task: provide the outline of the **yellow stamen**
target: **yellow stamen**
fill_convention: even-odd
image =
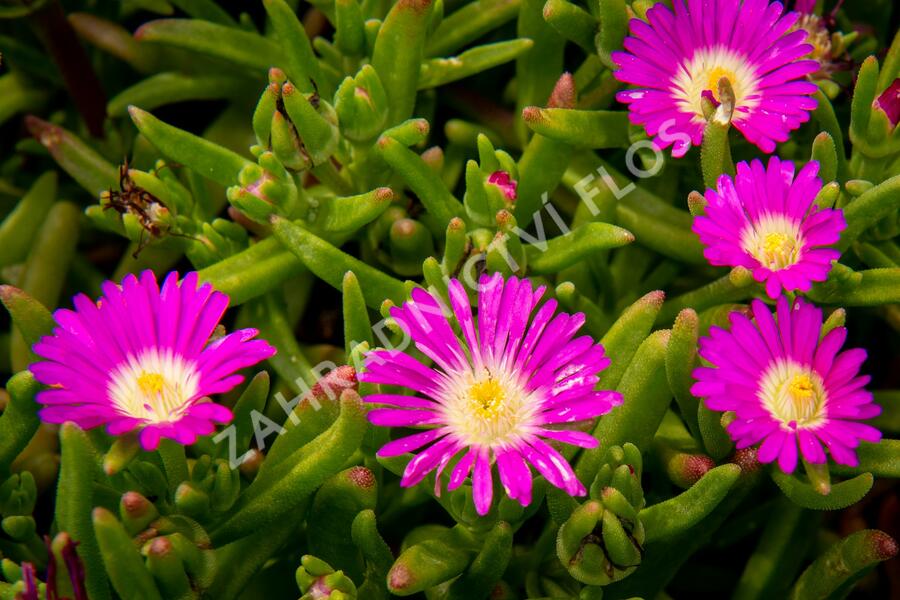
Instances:
[[[140,376],[137,379],[137,384],[143,393],[150,395],[159,395],[163,390],[166,383],[162,375],[155,373],[142,372]]]
[[[795,402],[799,404],[808,401],[812,396],[815,390],[814,384],[810,377],[806,374],[798,374],[793,377],[789,385],[790,392]]]
[[[815,427],[822,423],[826,416],[827,395],[822,378],[807,366],[784,360],[775,364],[765,373],[760,384],[759,397],[772,416],[790,429]]]
[[[763,253],[762,262],[771,268],[783,268],[794,263],[796,259],[795,254],[796,240],[786,233],[778,232],[772,232],[766,234],[763,239],[762,247]]]
[[[469,396],[472,409],[482,418],[487,418],[495,416],[498,407],[503,401],[505,397],[505,393],[499,382],[491,377],[472,385],[469,390]]]

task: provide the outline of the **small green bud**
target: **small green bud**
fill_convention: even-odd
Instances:
[[[604,585],[624,578],[636,569],[640,561],[644,536],[643,529],[639,522],[621,519],[599,501],[590,500],[574,511],[568,521],[561,526],[557,538],[557,555],[574,579],[590,585]]]
[[[145,497],[139,493],[134,491],[124,493],[121,499],[119,509],[119,513],[123,524],[130,535],[135,535],[147,528],[148,525],[160,515],[155,506]]]
[[[37,488],[35,480],[30,471],[24,471],[19,474],[12,474],[0,487],[0,513],[6,516],[30,515],[33,511],[37,496]]]
[[[126,434],[115,439],[110,449],[105,455],[103,461],[103,467],[104,471],[108,476],[112,476],[119,472],[129,464],[137,455],[140,451],[140,446],[137,435]]]
[[[408,596],[451,580],[459,575],[469,566],[473,552],[471,535],[458,525],[452,529],[445,529],[426,539],[420,541],[405,549],[393,564],[387,576],[387,585],[390,592],[399,596]]]
[[[328,563],[310,555],[306,555],[301,558],[301,566],[297,569],[295,576],[298,586],[303,594],[300,600],[353,600],[357,598],[357,590],[352,580],[341,571],[335,571]]]
[[[397,273],[404,276],[412,276],[421,274],[423,260],[434,253],[434,246],[431,234],[421,223],[412,219],[404,218],[396,221],[391,225],[389,236],[389,244],[392,261],[392,266]]]
[[[336,92],[334,110],[336,111],[341,131],[348,140],[355,142],[370,142],[383,130],[388,118],[388,106],[386,93],[379,77],[371,65],[364,65],[355,77],[346,77]]]
[[[22,542],[30,539],[34,537],[36,530],[36,525],[32,516],[8,516],[2,519],[2,528],[13,540]]]
[[[248,164],[238,174],[239,185],[228,188],[227,196],[232,205],[258,223],[268,223],[270,217],[274,214],[291,218],[297,207],[299,194],[294,180],[273,152],[262,152],[258,159],[258,164]]]
[[[189,482],[182,482],[175,491],[175,504],[179,511],[191,517],[198,518],[208,515],[210,508],[210,499],[209,495],[194,484]]]
[[[153,576],[161,593],[164,598],[182,598],[191,597],[193,593],[191,583],[185,570],[185,566],[169,539],[165,537],[157,537],[150,542],[147,552],[146,566],[149,571]]]

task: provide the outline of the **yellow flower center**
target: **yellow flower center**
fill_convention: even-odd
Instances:
[[[672,93],[679,110],[693,114],[696,122],[705,122],[701,99],[705,91],[710,91],[718,102],[722,101],[719,92],[719,82],[723,77],[727,79],[734,95],[734,108],[751,109],[759,105],[759,77],[747,57],[723,46],[716,46],[698,49],[690,59],[677,68],[670,81]],[[737,112],[734,118],[738,118]]]
[[[782,268],[794,263],[796,257],[794,252],[795,246],[795,240],[785,233],[776,232],[765,234],[763,241],[763,258],[761,262],[770,266]]]
[[[809,375],[805,374],[798,374],[793,377],[789,385],[790,392],[795,403],[808,401],[814,393],[814,384]]]
[[[150,395],[156,395],[162,392],[166,382],[162,375],[155,373],[142,372],[140,376],[137,379],[137,384],[143,393]]]
[[[781,361],[772,365],[762,378],[758,394],[763,404],[772,416],[790,429],[815,427],[823,422],[826,416],[827,395],[822,378],[809,367],[790,361]]]
[[[756,258],[760,264],[774,271],[784,269],[800,261],[803,246],[798,224],[780,215],[765,215],[756,223],[748,226],[741,235],[741,245],[744,250]]]
[[[498,409],[505,399],[505,392],[496,379],[490,376],[485,380],[481,381],[472,385],[469,390],[469,396],[473,412],[481,418],[492,418],[496,416]]]
[[[168,351],[161,351],[154,348],[145,350],[141,355],[131,358],[120,366],[111,374],[108,390],[111,401],[120,414],[156,423],[177,421],[196,398],[199,385],[199,375],[194,365]]]
[[[463,444],[470,446],[489,447],[502,446],[529,434],[540,406],[540,399],[535,392],[526,391],[517,375],[508,368],[493,366],[489,368],[480,368],[473,371],[466,370],[452,373],[443,385],[441,408],[446,425]]]

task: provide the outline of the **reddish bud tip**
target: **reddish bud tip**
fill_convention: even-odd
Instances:
[[[382,202],[387,201],[391,201],[394,197],[394,193],[392,189],[388,187],[380,187],[375,190],[374,195],[375,199]]]
[[[151,31],[152,22],[140,26],[133,34],[133,38],[139,41],[144,38],[148,31]]]
[[[347,473],[347,477],[357,486],[364,489],[371,489],[376,483],[375,477],[371,470],[362,466],[357,466],[350,469]]]
[[[268,78],[271,83],[277,83],[279,84],[285,82],[287,78],[283,70],[276,67],[271,67],[268,72]]]
[[[129,491],[124,494],[122,498],[122,507],[128,514],[132,515],[139,512],[143,512],[149,503],[145,497],[139,493],[134,491]]]
[[[704,475],[715,467],[715,463],[710,457],[703,455],[689,455],[685,457],[683,465],[683,471],[681,474],[686,484],[690,486],[700,480]]]
[[[524,121],[528,123],[532,123],[539,122],[542,118],[542,111],[540,108],[533,106],[527,106],[522,111],[522,117]]]
[[[421,13],[426,11],[432,3],[432,0],[400,0],[395,6],[395,7],[391,12],[397,11],[410,10],[414,12]]]
[[[665,292],[661,290],[657,290],[648,293],[641,298],[640,302],[653,305],[657,307],[661,307],[665,300]]]
[[[875,556],[880,560],[887,560],[892,558],[898,554],[898,545],[895,539],[884,532],[876,530],[872,532],[871,541]]]
[[[39,118],[33,115],[27,115],[24,120],[26,127],[34,138],[51,151],[61,142],[63,131],[60,127]],[[129,107],[130,113],[133,107]]]
[[[158,556],[163,556],[172,551],[172,545],[168,538],[164,537],[156,537],[151,543],[149,547],[149,553]]]
[[[391,230],[391,234],[396,237],[408,237],[413,235],[417,229],[417,225],[415,221],[407,218],[399,219],[392,224]]]
[[[505,209],[497,212],[495,217],[497,224],[500,228],[504,228],[511,223],[513,218],[511,213]]]
[[[305,396],[301,405],[310,403],[313,398],[318,402],[329,401],[337,401],[343,392],[349,389],[355,390],[358,384],[355,369],[351,366],[347,365],[343,365],[332,371],[320,379],[312,388],[309,393]]]
[[[400,591],[413,585],[415,578],[413,574],[405,564],[401,563],[393,565],[388,575],[388,587],[393,591]]]
[[[750,474],[760,469],[761,465],[757,456],[757,448],[752,448],[738,449],[732,457],[731,462],[738,465],[741,469],[743,474]]]
[[[558,80],[550,96],[547,104],[548,108],[574,108],[576,101],[576,91],[574,79],[571,73],[565,72]]]

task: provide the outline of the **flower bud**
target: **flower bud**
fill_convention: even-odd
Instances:
[[[505,171],[494,171],[488,178],[487,182],[499,188],[510,204],[514,203],[517,197],[517,181],[512,179],[511,178],[509,173]]]
[[[246,249],[248,236],[246,229],[234,221],[223,219],[216,219],[210,223],[202,223],[199,230],[194,235],[194,242],[188,246],[186,253],[192,264],[199,269],[204,268]]]
[[[109,451],[104,455],[103,464],[104,472],[109,476],[115,475],[128,465],[132,459],[136,457],[140,450],[140,444],[136,435],[126,434],[115,439]]]
[[[192,585],[185,570],[185,566],[170,540],[166,537],[157,537],[151,541],[147,550],[147,568],[154,578],[163,597],[168,598],[177,598],[190,597],[192,593]]]
[[[892,127],[896,127],[900,120],[900,78],[896,78],[887,89],[878,96],[873,104],[873,107],[880,110],[885,113]]]
[[[469,564],[473,553],[471,549],[472,544],[471,535],[459,525],[451,529],[445,529],[406,548],[395,561],[387,576],[388,590],[397,596],[408,596],[451,580],[463,572]]]
[[[387,95],[380,79],[371,65],[364,65],[355,77],[346,77],[335,94],[335,109],[340,125],[341,131],[346,138],[354,142],[371,142],[383,129],[387,121],[388,113]]]
[[[238,174],[239,185],[228,188],[227,196],[232,205],[258,223],[268,223],[270,217],[274,214],[291,218],[297,207],[299,194],[294,180],[273,152],[262,152],[258,159],[258,164],[248,164]]]
[[[201,489],[195,484],[188,482],[182,482],[175,491],[174,501],[178,510],[186,515],[196,518],[200,518],[208,514],[210,510],[210,498],[208,494]]]
[[[155,506],[145,497],[134,490],[124,493],[120,501],[119,510],[120,517],[126,530],[131,535],[135,535],[142,531],[154,520],[160,515]]]
[[[29,471],[24,471],[19,474],[12,474],[0,487],[0,513],[6,516],[30,515],[33,511],[37,496],[37,489],[35,479]]]
[[[638,521],[623,520],[597,500],[590,500],[574,511],[568,521],[561,526],[557,539],[557,552],[560,560],[573,578],[590,585],[604,585],[622,579],[635,570],[640,563],[644,535],[643,528]]]
[[[335,571],[328,563],[310,555],[306,555],[301,558],[301,566],[296,570],[295,577],[302,594],[301,600],[352,600],[357,598],[357,590],[352,580],[341,571]]]
[[[351,540],[351,526],[354,518],[360,511],[368,509],[374,510],[377,499],[377,488],[374,474],[366,467],[356,466],[337,474],[324,483],[317,492],[307,520],[308,526],[307,532],[310,550],[357,581],[362,576],[364,564],[358,550]]]
[[[34,519],[30,516],[8,516],[2,519],[2,529],[15,541],[23,542],[31,539],[35,536],[36,526]]]
[[[392,261],[391,266],[399,274],[405,276],[412,276],[421,274],[423,260],[434,253],[434,246],[431,234],[422,224],[413,219],[403,218],[396,221],[391,225],[389,236],[389,244]]]

